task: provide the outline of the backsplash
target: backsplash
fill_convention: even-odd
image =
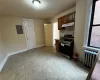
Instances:
[[[74,37],[74,27],[67,27],[63,30],[60,30],[60,39],[62,36],[63,38],[65,34],[68,35],[73,35]]]

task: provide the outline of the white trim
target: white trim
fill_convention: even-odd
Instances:
[[[37,45],[36,48],[37,48],[45,46],[45,44],[41,44],[43,45]]]
[[[13,55],[18,54],[22,52],[24,52],[28,50],[29,49],[25,49],[21,50],[17,52],[8,53],[2,62],[1,61],[0,68],[0,72],[1,72],[8,58]]]
[[[100,49],[91,47],[85,46],[83,46],[85,50],[86,49],[96,51],[100,51]]]
[[[8,53],[8,56],[10,56],[21,53],[27,51],[28,51],[28,49],[24,49],[16,52]]]
[[[87,46],[86,46],[88,42],[88,39],[90,26],[91,19],[92,7],[93,0],[87,0],[86,15],[85,19],[86,17],[85,22],[84,37],[84,43],[83,43],[85,47],[89,47]]]
[[[25,37],[26,42],[27,46],[27,50],[28,48],[28,43],[27,39],[26,30],[24,24],[24,19],[26,18],[22,18],[23,25],[22,23],[23,27],[23,30]]]
[[[7,55],[1,63],[0,66],[0,72],[1,72],[5,64],[9,57],[9,55]]]
[[[24,49],[16,52],[8,53],[2,62],[1,61],[0,68],[0,72],[1,72],[5,64],[10,56],[24,52],[30,50],[28,49]],[[36,46],[36,48],[42,47],[46,45],[44,44]],[[33,47],[33,49],[34,49],[34,48]]]

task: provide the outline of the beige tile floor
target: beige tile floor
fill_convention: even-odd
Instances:
[[[44,47],[40,48],[31,50],[15,55],[14,55],[10,57],[9,58],[4,67],[1,73],[0,74],[0,80],[85,80],[87,76],[88,72],[89,71],[85,70],[82,66],[80,67],[77,62],[76,64],[74,61],[73,61],[66,58],[60,54],[55,52],[51,47]]]

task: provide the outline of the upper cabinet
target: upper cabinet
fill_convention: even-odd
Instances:
[[[71,13],[67,15],[68,21],[68,23],[75,22],[75,12],[73,13]]]
[[[65,29],[61,26],[64,24],[71,23],[71,22],[75,22],[75,12],[74,12],[72,13],[71,13],[62,17],[58,18],[58,30],[60,30]]]
[[[68,21],[68,16],[67,15],[60,18],[62,18],[62,24],[66,24]]]
[[[61,30],[62,29],[61,25],[62,27],[62,18],[58,18],[58,30]]]

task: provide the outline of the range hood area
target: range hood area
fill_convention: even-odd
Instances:
[[[63,30],[67,27],[74,27],[75,25],[75,12],[71,12],[73,13],[70,13],[58,18],[58,30]]]
[[[72,23],[62,24],[62,27],[65,27],[74,26],[74,23],[76,22],[70,22]]]

